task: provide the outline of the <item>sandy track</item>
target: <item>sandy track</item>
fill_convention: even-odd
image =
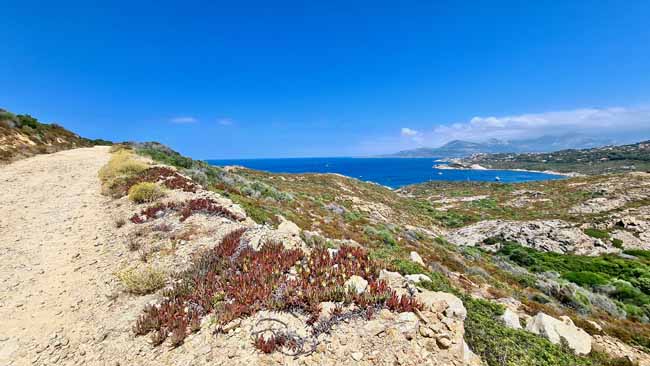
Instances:
[[[61,353],[60,360],[55,360],[60,349],[68,349],[72,352],[79,351],[78,344],[95,332],[86,326],[99,306],[107,300],[109,276],[112,272],[113,254],[105,249],[111,239],[112,221],[104,209],[107,199],[101,195],[97,172],[109,159],[108,147],[97,147],[64,151],[49,155],[41,155],[0,167],[0,323],[0,365],[42,364],[47,357],[47,363],[66,364],[73,359],[66,355],[70,352]]]

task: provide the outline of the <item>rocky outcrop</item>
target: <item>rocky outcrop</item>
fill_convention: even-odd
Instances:
[[[485,239],[496,238],[506,241],[516,242],[521,245],[543,251],[562,253],[572,253],[582,255],[598,255],[603,253],[618,252],[619,250],[598,239],[587,236],[580,228],[561,220],[508,221],[498,220],[491,220],[477,223],[457,230],[446,235],[446,239],[451,243],[462,246],[479,246],[486,250],[496,251],[500,248],[500,244],[492,244]]]
[[[504,312],[500,317],[500,319],[504,324],[506,326],[513,329],[522,329],[519,317],[514,311],[508,308],[506,308]]]
[[[593,198],[571,208],[569,212],[573,214],[593,214],[605,212],[617,209],[623,207],[629,201],[624,197],[599,197],[597,198]]]
[[[639,366],[650,366],[650,355],[638,349],[623,343],[619,340],[610,336],[602,335],[595,335],[593,338],[593,349],[600,352],[606,353],[612,357],[627,359],[631,364],[635,364]]]
[[[591,351],[592,345],[592,338],[588,333],[574,325],[570,318],[564,316],[559,319],[554,318],[544,313],[540,313],[527,321],[526,330],[544,337],[548,339],[555,344],[560,344],[562,339],[566,340],[567,344],[576,354],[581,355],[587,354]]]
[[[410,254],[410,259],[411,261],[424,267],[426,266],[422,258],[417,252],[413,251],[411,251]]]

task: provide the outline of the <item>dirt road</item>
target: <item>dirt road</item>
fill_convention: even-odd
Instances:
[[[102,207],[107,199],[101,195],[97,172],[109,159],[108,147],[96,147],[65,151],[49,155],[41,155],[0,167],[0,324],[0,365],[53,364],[75,364],[75,353],[84,353],[82,345],[88,342],[88,337],[96,337],[97,329],[89,329],[95,312],[107,302],[110,291],[106,285],[110,280],[114,253],[105,248],[111,243],[111,219]]]

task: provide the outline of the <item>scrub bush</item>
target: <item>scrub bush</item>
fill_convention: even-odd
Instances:
[[[128,196],[130,200],[136,203],[145,203],[152,202],[156,200],[165,196],[165,193],[157,184],[153,183],[143,182],[132,186],[128,192]]]

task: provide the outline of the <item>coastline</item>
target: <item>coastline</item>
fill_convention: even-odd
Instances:
[[[574,172],[561,172],[550,170],[543,170],[545,171],[522,169],[518,168],[514,169],[501,169],[487,168],[482,166],[478,164],[473,164],[470,166],[452,166],[443,164],[433,165],[433,169],[446,170],[463,170],[470,171],[474,170],[479,171],[514,171],[521,172],[538,173],[545,174],[568,177],[569,178],[585,176],[585,175],[580,173]]]

